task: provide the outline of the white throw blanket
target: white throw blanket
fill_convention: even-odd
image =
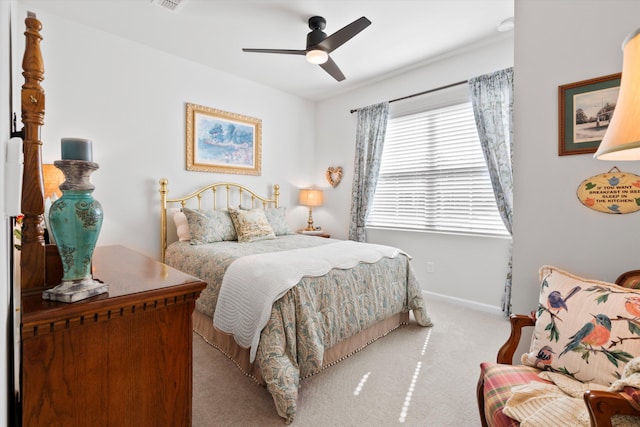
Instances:
[[[261,331],[268,322],[273,303],[299,282],[303,276],[315,277],[324,275],[334,268],[345,269],[354,267],[360,263],[375,263],[384,257],[393,258],[402,252],[397,248],[381,245],[348,241],[342,241],[316,247],[244,256],[232,262],[226,270],[220,290],[214,317],[214,326],[221,331],[232,334],[239,345],[246,348],[250,346],[250,361],[254,362]]]
[[[503,410],[504,414],[520,422],[520,427],[543,427],[559,425],[577,427],[590,427],[590,418],[583,397],[584,392],[588,390],[597,390],[620,391],[626,384],[635,387],[640,386],[640,358],[634,358],[625,367],[622,378],[616,381],[609,387],[593,383],[583,383],[559,373],[544,371],[540,372],[539,377],[552,382],[553,384],[542,383],[533,381],[527,384],[513,387],[511,396],[508,400]],[[612,426],[617,427],[640,427],[640,417],[619,415],[612,417]]]

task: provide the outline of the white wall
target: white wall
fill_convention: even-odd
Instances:
[[[316,117],[316,130],[317,138],[314,183],[325,187],[325,206],[313,210],[315,222],[331,234],[341,238],[347,238],[353,168],[356,121],[356,114],[349,114],[349,110],[443,86],[487,73],[513,66],[513,38],[507,34],[448,55],[400,75],[392,76],[343,95],[318,103]],[[413,264],[419,280],[426,291],[472,301],[496,307],[500,305],[506,270],[510,239],[430,233],[414,233],[379,230],[368,230],[367,235],[370,242],[395,245],[410,253],[414,259]],[[328,166],[342,166],[344,170],[343,182],[333,190],[324,179],[324,172]],[[434,273],[426,273],[426,262],[434,262]]]
[[[538,290],[538,268],[544,264],[551,264],[586,277],[613,281],[622,271],[640,268],[637,251],[639,214],[616,215],[600,213],[586,208],[577,200],[576,191],[581,181],[591,176],[609,171],[613,166],[640,175],[640,164],[636,162],[616,162],[594,160],[590,154],[558,157],[558,86],[622,71],[621,44],[627,34],[640,26],[640,2],[621,0],[517,0],[515,4],[515,111],[514,185],[513,311],[527,313],[536,306]]]
[[[181,195],[214,181],[235,181],[268,194],[273,184],[281,184],[282,204],[288,207],[292,226],[302,226],[306,221],[306,210],[297,205],[297,188],[307,184],[313,158],[307,155],[314,148],[314,105],[309,101],[187,61],[41,11],[32,9],[43,24],[41,45],[45,67],[46,114],[42,134],[44,163],[60,159],[60,137],[75,136],[93,140],[93,158],[101,166],[90,178],[96,188],[93,195],[102,205],[105,219],[97,245],[121,244],[157,258],[159,254],[159,179],[165,177],[169,180],[169,197]],[[185,103],[192,103],[262,119],[262,176],[248,176],[185,171]],[[19,7],[19,23],[26,17],[26,9]],[[23,51],[24,37],[18,40],[18,50]]]

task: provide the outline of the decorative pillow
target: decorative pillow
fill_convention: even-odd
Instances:
[[[177,208],[172,208],[169,212],[174,212],[173,217],[174,222],[176,226],[176,229],[179,241],[183,242],[186,241],[190,241],[191,237],[187,218],[183,211]]]
[[[259,240],[272,239],[276,237],[263,209],[242,210],[230,208],[229,213],[234,224],[239,242],[251,242]]]
[[[284,207],[280,207],[278,208],[266,208],[265,213],[266,217],[272,228],[276,236],[294,234],[294,233],[290,228],[288,223],[286,219],[286,211]]]
[[[237,234],[232,220],[230,214],[227,210],[214,210],[214,215],[217,223],[217,227],[222,237],[222,241],[232,241],[237,240]]]
[[[192,244],[194,245],[217,242],[225,240],[234,240],[237,238],[233,224],[227,211],[217,210],[205,210],[184,208],[183,211],[187,219]]]
[[[286,219],[286,211],[284,207],[280,207],[276,208],[266,208],[265,213],[266,217],[270,224],[276,236],[285,235],[295,234],[294,230],[291,230],[288,223]],[[238,209],[240,210],[247,211],[251,208],[245,208],[239,205]]]
[[[621,287],[611,283],[584,279],[550,266],[545,266],[540,269],[541,290],[534,331],[530,351],[522,356],[523,364],[566,374],[580,381],[607,385],[620,378],[627,362],[640,355],[640,291]]]

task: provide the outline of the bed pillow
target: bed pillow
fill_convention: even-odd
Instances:
[[[208,210],[183,208],[183,211],[187,219],[192,245],[211,243],[227,240],[234,240],[237,238],[233,224],[227,211],[219,210]]]
[[[244,210],[229,208],[229,213],[233,222],[237,234],[238,242],[243,243],[275,238],[276,237],[263,209],[258,209]]]
[[[283,207],[279,207],[277,208],[268,208],[264,209],[266,217],[270,224],[276,236],[296,234],[290,227],[286,219],[286,209]],[[246,211],[250,210],[250,208],[245,208],[239,205],[238,209]]]
[[[217,226],[220,233],[223,241],[233,241],[237,240],[237,235],[234,224],[228,211],[226,210],[215,210],[215,218],[217,222]]]
[[[640,355],[640,291],[621,287],[611,283],[584,279],[553,267],[545,266],[539,270],[541,285],[535,327],[529,352],[522,355],[522,364],[563,373],[583,382],[593,382],[603,385],[608,385],[620,378],[627,362]]]
[[[190,241],[191,237],[187,218],[183,211],[177,208],[173,208],[169,211],[174,211],[173,217],[179,241],[183,242],[186,241]]]
[[[290,228],[288,223],[286,219],[286,209],[283,207],[279,207],[277,208],[269,208],[265,209],[265,215],[273,230],[275,235],[277,236],[295,234]]]

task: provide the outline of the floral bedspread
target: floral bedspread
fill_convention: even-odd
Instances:
[[[259,367],[268,390],[273,397],[278,414],[290,423],[295,417],[299,381],[322,370],[322,359],[325,350],[392,315],[412,309],[416,320],[421,326],[430,326],[431,322],[425,308],[420,286],[416,281],[408,257],[403,254],[395,258],[384,258],[373,264],[360,264],[348,270],[334,269],[322,277],[306,277],[274,304],[267,325],[262,331],[255,362]],[[220,285],[226,268],[235,259],[244,255],[301,248],[333,243],[334,239],[296,235],[285,235],[272,240],[266,240],[249,243],[223,242],[201,245],[191,245],[187,242],[175,242],[166,251],[166,264],[200,278],[209,284],[196,302],[196,309],[212,317],[216,305]]]

